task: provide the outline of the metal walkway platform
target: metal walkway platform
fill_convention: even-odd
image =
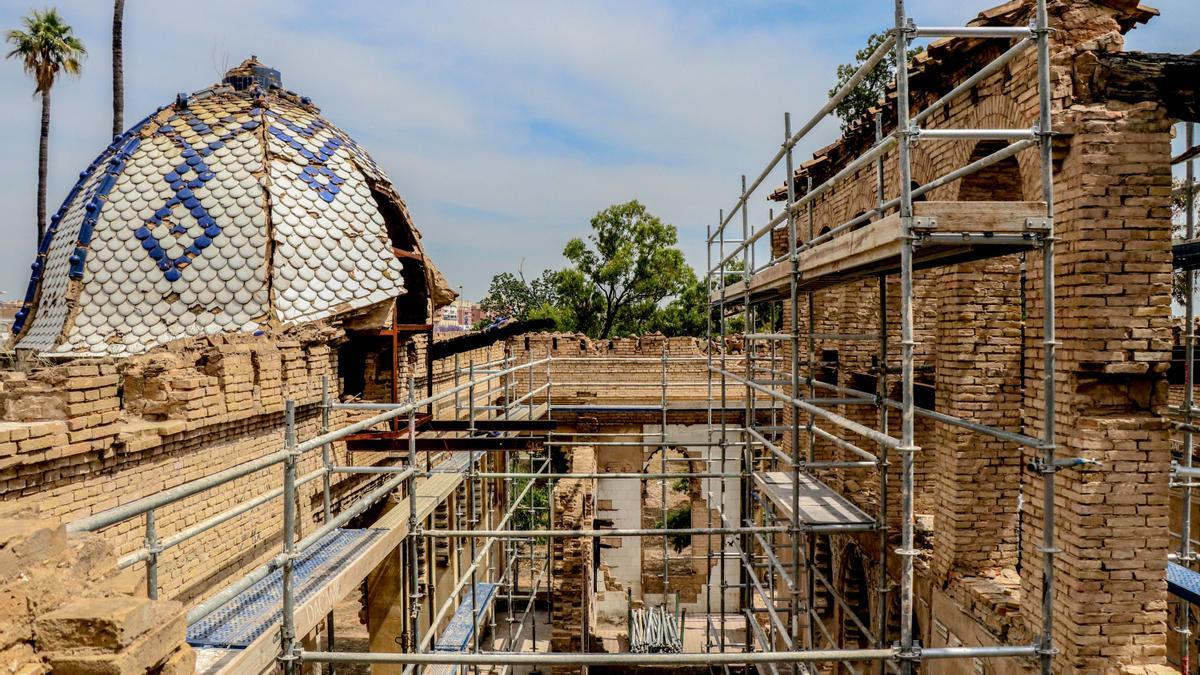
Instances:
[[[434,650],[442,652],[461,652],[466,650],[469,645],[474,633],[474,620],[473,613],[474,609],[470,597],[465,597],[435,643]],[[493,583],[476,583],[474,591],[474,598],[482,622],[494,599],[498,585]]]
[[[434,645],[434,651],[455,653],[468,651],[474,631],[474,621],[472,604],[470,597],[466,597],[459,606]],[[490,583],[477,583],[475,587],[474,598],[478,605],[481,625],[494,599],[498,585]],[[441,664],[426,667],[423,672],[427,675],[456,675],[467,670],[456,664]]]
[[[282,570],[277,570],[187,629],[187,642],[194,647],[245,648],[266,631],[277,626],[282,614]],[[340,529],[333,532],[303,553],[294,570],[297,602],[301,603],[322,588],[334,574],[384,533],[381,529]]]
[[[874,523],[873,519],[850,501],[807,473],[802,473],[798,476],[800,481],[799,510],[799,521],[806,525],[832,525],[859,526]],[[773,472],[757,472],[753,475],[763,492],[777,508],[781,516],[790,520],[792,513],[792,476],[790,472],[777,471]]]
[[[1168,589],[1170,593],[1195,605],[1200,605],[1200,573],[1191,570],[1181,565],[1168,561],[1167,568],[1167,575]]]

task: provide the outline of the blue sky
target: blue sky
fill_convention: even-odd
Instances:
[[[560,250],[569,238],[586,234],[590,216],[611,203],[637,198],[680,231],[680,244],[694,268],[704,267],[704,228],[735,201],[740,173],[756,174],[779,146],[784,110],[798,122],[822,105],[836,65],[849,60],[870,34],[886,27],[892,12],[890,0],[752,0],[725,3],[708,0],[640,0],[596,2],[392,2],[289,0],[209,0],[173,6],[128,0],[126,11],[126,118],[132,123],[179,93],[204,88],[251,53],[281,71],[286,87],[311,97],[327,116],[373,154],[405,197],[435,261],[468,298],[480,298],[493,274],[522,267],[528,276],[564,264]],[[54,89],[49,208],[53,212],[82,168],[107,144],[110,128],[110,3],[93,0],[62,0],[56,5],[92,51],[81,80],[65,80]],[[23,294],[32,254],[38,107],[18,62],[0,62],[0,119],[6,120],[0,166],[1,231],[0,288],[13,297]],[[1200,1],[1158,0],[1163,16],[1129,35],[1130,49],[1190,52],[1200,47]],[[908,0],[908,10],[921,24],[960,24],[999,0]],[[0,0],[0,27],[15,27],[34,3]],[[836,123],[826,123],[799,149],[801,158],[835,138]],[[755,205],[754,219],[765,218],[766,205]]]

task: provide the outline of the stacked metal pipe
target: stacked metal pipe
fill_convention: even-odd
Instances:
[[[680,653],[682,649],[682,627],[680,621],[664,606],[648,608],[636,608],[631,610],[630,625],[630,652],[635,653]]]

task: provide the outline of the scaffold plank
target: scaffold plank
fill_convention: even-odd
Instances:
[[[920,231],[936,233],[937,237],[918,241],[914,251],[914,269],[928,268],[997,256],[1033,248],[1039,244],[1034,236],[1042,232],[1046,211],[1045,202],[916,202],[913,207]],[[903,241],[898,212],[802,251],[798,255],[798,287],[804,291],[850,282],[863,277],[894,273],[899,270],[901,248]],[[753,275],[749,282],[749,292],[754,302],[785,294],[790,287],[791,261],[783,260]],[[740,281],[710,295],[710,302],[739,303],[747,293],[747,281]],[[1031,235],[1027,241],[989,242],[987,238],[1000,235]]]
[[[1183,241],[1175,241],[1173,244],[1173,265],[1175,269],[1183,271],[1200,269],[1200,239],[1194,239]]]
[[[481,625],[487,622],[487,618],[498,584],[481,582],[475,584],[473,596],[474,605],[470,596],[464,597],[446,626],[441,632],[434,646],[435,651],[461,652],[466,650],[470,643],[474,634],[474,613],[478,613]]]
[[[277,570],[207,616],[187,627],[187,643],[195,647],[244,648],[281,619],[282,570]],[[303,603],[329,581],[332,575],[359,555],[363,549],[382,534],[382,530],[362,529],[340,529],[333,532],[303,553],[296,562],[294,575],[297,601]]]
[[[366,546],[359,549],[356,556],[329,572],[323,584],[306,598],[297,600],[295,616],[297,633],[304,634],[316,627],[341,599],[354,590],[382,559],[398,546],[409,533],[409,500],[403,499],[371,525],[371,530],[382,532]],[[246,647],[234,650],[216,647],[197,649],[198,663],[206,664],[204,669],[197,668],[198,673],[227,673],[260,672],[271,664],[278,655],[278,620],[273,620]],[[436,474],[416,480],[417,520],[422,521],[462,483],[466,472],[460,471]],[[461,461],[466,463],[466,454]]]
[[[799,475],[799,522],[805,525],[861,525],[873,523],[873,519],[850,501],[827,486],[808,473],[802,471]],[[783,471],[757,472],[753,476],[765,496],[773,503],[782,517],[789,520],[792,516],[792,491],[793,481],[791,473]]]

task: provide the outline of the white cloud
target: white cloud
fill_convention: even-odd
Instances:
[[[850,57],[867,35],[890,22],[890,2],[838,4],[764,1],[735,5],[694,2],[476,2],[417,3],[210,0],[187,9],[140,2],[126,5],[126,118],[131,123],[179,92],[195,90],[219,79],[221,61],[233,65],[252,52],[282,71],[285,85],[312,97],[330,119],[360,141],[389,173],[419,222],[432,254],[453,283],[477,298],[493,274],[513,269],[523,257],[527,272],[561,264],[560,250],[569,237],[585,234],[591,214],[611,203],[637,197],[681,231],[681,244],[695,268],[704,266],[704,226],[735,201],[739,174],[756,174],[782,141],[782,112],[791,109],[796,127],[823,102],[835,64]],[[109,128],[109,3],[75,0],[58,5],[93,50],[83,80],[65,82],[54,91],[50,209],[66,194],[77,172],[106,144]],[[0,198],[7,206],[0,229],[7,244],[0,256],[0,289],[22,295],[31,251],[38,108],[16,63],[0,63],[0,113],[7,122],[0,165]],[[954,1],[909,2],[911,13],[933,20],[959,22],[975,13]],[[28,9],[26,0],[0,0],[0,24],[13,26]],[[829,123],[799,150],[801,158],[832,138],[837,124]],[[1188,0],[1168,0],[1163,10],[1195,13]],[[765,220],[767,204],[755,201],[754,221]]]

